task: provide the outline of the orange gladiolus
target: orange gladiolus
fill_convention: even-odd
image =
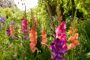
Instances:
[[[75,39],[79,40],[78,39],[78,33],[75,33],[74,37],[75,35]]]
[[[76,47],[76,46],[72,43],[68,45],[68,50],[72,49]]]
[[[44,29],[42,32],[42,42],[41,42],[45,48],[47,41],[47,35]]]
[[[37,40],[37,33],[35,29],[36,28],[32,28],[30,31],[30,48],[33,54],[36,50]]]
[[[73,35],[71,38],[72,43],[75,39],[75,37]]]
[[[79,46],[79,41],[78,40],[74,40],[73,43],[73,44],[77,46],[78,44]]]
[[[14,26],[12,25],[10,25],[10,36],[14,36]]]
[[[71,41],[71,43],[68,45],[68,50],[71,49],[75,48],[76,46],[79,45],[79,41],[78,41],[78,33],[77,33],[77,29],[75,29],[74,31],[73,30],[70,30],[70,33],[69,33],[71,35],[70,38],[68,39],[68,41]],[[73,32],[71,33],[71,32]],[[72,33],[74,33],[72,34]]]
[[[37,50],[36,45],[37,44],[31,43],[30,44],[30,48],[32,53],[33,53]]]

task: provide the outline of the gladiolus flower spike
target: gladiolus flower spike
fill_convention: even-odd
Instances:
[[[42,32],[42,41],[41,43],[45,48],[47,44],[47,35],[44,29]]]
[[[28,23],[26,18],[24,16],[22,19],[22,25],[21,23],[22,29],[22,31],[23,33],[27,33],[27,27]]]
[[[68,39],[68,42],[72,42],[68,44],[68,50],[75,48],[76,48],[77,45],[79,45],[78,36],[77,30],[76,27],[73,31],[72,26],[68,33],[70,36]],[[72,33],[71,34],[71,32],[72,32]]]
[[[52,55],[51,60],[65,60],[64,56],[67,50],[66,39],[66,22],[65,21],[61,22],[61,23],[56,29],[56,39],[52,42],[50,47],[52,51]]]
[[[37,33],[35,29],[36,28],[31,28],[30,33],[30,48],[32,53],[33,53],[38,49],[36,48],[37,42]]]

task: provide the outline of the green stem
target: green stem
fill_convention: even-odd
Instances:
[[[76,11],[75,2],[74,0],[71,0],[72,4],[72,18],[74,18],[75,12]]]
[[[73,57],[74,53],[73,48],[71,54],[72,52],[72,60],[74,60]]]

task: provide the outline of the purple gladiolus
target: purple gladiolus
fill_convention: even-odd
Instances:
[[[5,18],[3,17],[2,18],[1,16],[0,21],[2,24],[5,20]]]
[[[67,50],[63,48],[65,42],[61,40],[57,39],[55,39],[52,43],[50,47],[51,47],[52,51],[55,53],[57,49],[57,53],[59,51],[65,51]]]
[[[56,32],[56,39],[52,42],[50,47],[52,51],[52,55],[51,60],[65,60],[64,56],[67,50],[66,39],[66,22],[65,21],[61,22],[61,23],[57,28],[55,32]]]
[[[66,49],[63,48],[63,46],[65,42],[61,40],[57,39],[55,39],[51,45],[52,46],[50,46],[52,50],[52,54],[53,58],[52,60],[54,59],[57,60],[59,58],[60,58],[59,60],[62,59],[61,60],[64,58],[61,59],[62,58],[60,56],[64,55],[66,53]],[[55,57],[58,56],[58,58]]]

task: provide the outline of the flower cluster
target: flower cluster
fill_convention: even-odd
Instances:
[[[22,31],[23,33],[27,33],[28,29],[27,31],[28,27],[27,29],[28,22],[26,18],[24,16],[22,19],[22,24],[21,25]]]
[[[46,30],[42,30],[42,40],[41,44],[45,47],[47,42],[47,35],[45,31]]]
[[[64,56],[67,50],[66,39],[66,22],[64,21],[62,22],[61,23],[57,28],[56,31],[56,39],[52,42],[51,46],[50,46],[52,51],[52,55],[51,59],[54,60],[65,60]]]
[[[30,48],[32,53],[33,53],[38,49],[36,48],[37,42],[37,32],[33,26],[30,31]]]
[[[78,44],[79,45],[78,35],[77,30],[76,28],[72,29],[74,28],[70,28],[69,32],[67,33],[71,36],[67,39],[69,40],[67,41],[72,43],[68,44],[68,50],[75,48]]]

